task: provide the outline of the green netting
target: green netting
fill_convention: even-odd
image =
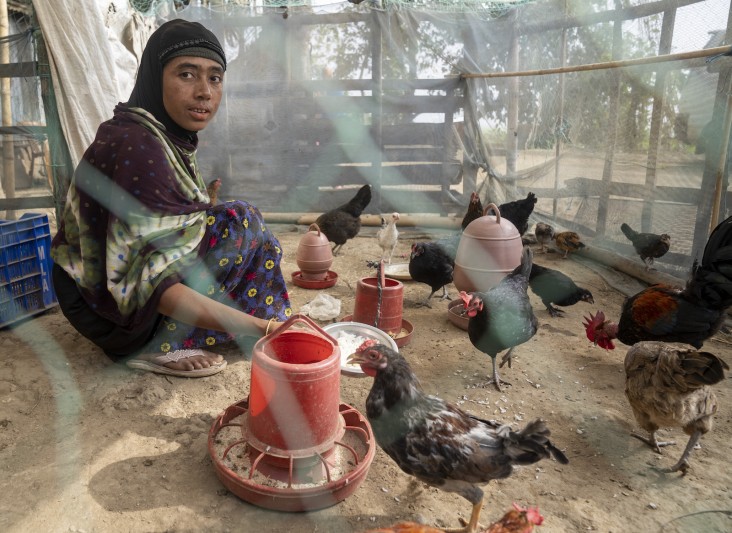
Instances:
[[[174,4],[176,9],[191,6],[218,8],[234,8],[239,7],[250,10],[273,8],[274,9],[295,9],[300,8],[333,10],[336,6],[353,4],[372,9],[397,9],[402,8],[416,11],[454,13],[480,13],[492,16],[499,16],[511,8],[537,0],[495,0],[491,1],[479,0],[306,0],[153,0],[130,0],[131,6],[140,13],[148,15],[157,12],[161,5]]]

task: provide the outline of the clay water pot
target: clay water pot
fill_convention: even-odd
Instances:
[[[457,249],[453,274],[453,283],[459,291],[486,291],[496,285],[509,273],[520,264],[523,247],[520,234],[513,223],[501,217],[497,206],[491,202],[484,210],[483,216],[470,223],[463,232]],[[486,214],[492,209],[496,212],[496,216]]]
[[[266,451],[267,455],[264,460],[277,465],[282,462],[286,465],[289,457],[311,458],[326,454],[333,449],[335,440],[342,436],[344,429],[339,411],[340,377],[340,351],[337,341],[309,318],[303,315],[293,315],[273,333],[260,339],[254,346],[252,354],[248,428],[252,446],[261,452]]]
[[[327,237],[321,231],[317,224],[314,223],[309,226],[309,231],[303,235],[299,242],[296,252],[296,262],[300,270],[302,278],[309,281],[318,281],[325,280],[333,261],[332,249]]]
[[[384,272],[384,265],[382,260],[380,271],[380,278],[372,277],[362,278],[357,282],[353,316],[353,321],[369,324],[393,335],[398,335],[402,330],[403,285],[400,281],[390,278],[386,278]],[[379,279],[381,286],[381,302],[379,306]]]

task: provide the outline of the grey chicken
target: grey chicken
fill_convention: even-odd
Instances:
[[[511,355],[514,347],[531,339],[538,329],[538,321],[534,313],[527,293],[532,265],[532,253],[529,247],[524,247],[520,265],[500,281],[499,284],[485,292],[460,292],[468,318],[468,330],[469,338],[474,347],[490,356],[492,361],[492,382],[498,391],[502,382],[497,374],[496,359],[499,352],[508,349],[502,360],[501,367],[508,362],[511,368]]]
[[[702,436],[712,429],[712,416],[717,412],[717,399],[710,386],[723,380],[729,367],[723,360],[708,352],[699,352],[685,344],[644,341],[634,345],[629,349],[625,358],[626,385],[625,392],[638,424],[649,433],[649,438],[633,433],[632,435],[646,443],[660,453],[660,447],[675,443],[657,441],[655,432],[661,427],[681,427],[690,438],[680,460],[667,471],[672,472],[680,471],[685,474],[689,468],[689,455]]]

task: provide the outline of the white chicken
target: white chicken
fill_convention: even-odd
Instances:
[[[382,219],[382,225],[377,234],[377,241],[382,250],[382,260],[386,258],[388,264],[391,264],[391,259],[397,244],[399,233],[396,224],[400,217],[398,211],[391,214],[391,221],[387,223],[383,216]]]

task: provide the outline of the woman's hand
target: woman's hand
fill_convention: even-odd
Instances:
[[[162,314],[196,327],[237,334],[249,335],[258,337],[264,335],[269,324],[268,320],[255,317],[210,298],[181,283],[176,283],[165,290],[161,296],[158,306],[158,311]],[[271,333],[280,327],[282,323],[272,320],[268,331]]]

